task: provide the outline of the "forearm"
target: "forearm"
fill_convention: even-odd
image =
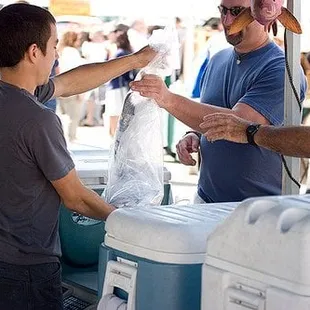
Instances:
[[[258,131],[255,135],[254,139],[257,145],[258,145],[287,156],[298,157],[305,157],[310,158],[310,127],[303,126],[293,127],[281,127],[265,126],[261,126]]]
[[[79,196],[79,200],[73,203],[69,203],[66,205],[68,208],[88,217],[100,219],[105,220],[108,216],[114,209],[114,208],[103,200],[98,194],[86,187],[84,187],[81,191]]]
[[[233,110],[210,105],[208,104],[202,104],[182,96],[171,93],[170,97],[168,101],[169,103],[165,105],[165,109],[171,114],[173,115],[188,126],[194,130],[198,132],[202,132],[202,130],[199,126],[202,122],[204,116],[210,114],[217,113],[236,114]]]
[[[55,86],[55,97],[61,96],[66,97],[77,94],[83,93],[99,86],[120,75],[137,67],[136,59],[136,55],[129,55],[105,62],[101,63],[95,63],[83,65],[57,76],[54,80]]]

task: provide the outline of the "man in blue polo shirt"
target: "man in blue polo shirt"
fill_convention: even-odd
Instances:
[[[139,91],[143,96],[151,97],[162,107],[193,129],[184,136],[177,146],[177,150],[180,161],[187,166],[196,164],[190,153],[201,151],[201,168],[198,186],[198,194],[194,202],[215,202],[238,201],[250,197],[281,194],[282,169],[280,156],[268,150],[249,144],[239,144],[226,141],[208,142],[205,137],[200,134],[201,129],[199,125],[205,115],[219,112],[236,115],[254,123],[266,125],[281,125],[284,117],[284,92],[285,64],[284,53],[275,43],[270,41],[268,34],[258,22],[254,21],[243,30],[235,35],[228,35],[227,31],[238,14],[245,8],[250,6],[250,0],[222,0],[219,9],[221,13],[221,19],[227,40],[233,47],[219,52],[210,60],[202,78],[201,97],[201,104],[170,92],[157,76],[147,75],[140,81],[136,81],[131,84],[133,90]],[[303,100],[306,84],[304,76],[301,85],[301,97]]]

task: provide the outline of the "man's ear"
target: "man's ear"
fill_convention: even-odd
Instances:
[[[37,60],[40,54],[41,53],[42,53],[40,49],[38,48],[37,44],[34,43],[29,46],[25,54],[26,57],[30,62],[35,63]]]

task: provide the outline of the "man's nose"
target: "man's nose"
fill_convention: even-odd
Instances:
[[[222,17],[222,24],[225,26],[230,26],[232,24],[236,17],[231,14],[229,10],[227,13],[227,14]]]

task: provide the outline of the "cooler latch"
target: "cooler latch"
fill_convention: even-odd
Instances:
[[[225,310],[247,310],[249,309],[254,310],[265,310],[265,297],[263,293],[257,290],[250,288],[248,289],[240,284],[239,286],[234,288],[230,287],[226,289],[225,294]]]
[[[107,264],[105,278],[102,295],[104,296],[108,294],[113,294],[114,290],[114,286],[121,289],[128,293],[127,310],[135,310],[136,289],[137,267],[133,266],[120,262],[114,261],[109,261]]]

